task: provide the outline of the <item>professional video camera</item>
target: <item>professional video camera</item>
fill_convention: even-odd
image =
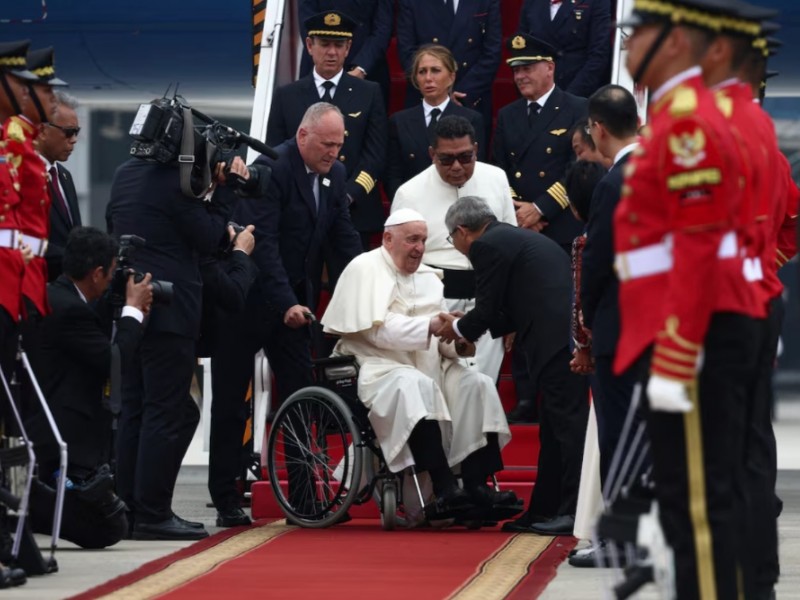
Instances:
[[[145,246],[146,242],[143,238],[133,235],[121,235],[119,243],[119,249],[117,259],[117,265],[111,281],[109,298],[113,307],[121,309],[126,303],[126,288],[128,279],[132,276],[137,284],[146,276],[134,268],[133,257],[136,248]],[[153,278],[150,282],[153,292],[153,304],[169,305],[173,296],[173,283],[166,281],[158,281]]]
[[[226,162],[226,175],[238,148],[244,144],[272,158],[277,158],[275,151],[265,144],[248,135],[221,123],[188,105],[182,97],[176,94],[171,99],[166,96],[148,104],[141,104],[129,133],[134,139],[129,153],[136,158],[150,159],[167,164],[178,163],[182,168],[181,187],[184,194],[191,197],[200,197],[205,194],[213,173],[220,162]],[[248,167],[252,181],[250,185],[254,187],[259,176],[257,169]],[[234,175],[231,179],[234,187],[242,187],[246,183],[243,178]],[[198,127],[194,122],[195,117],[205,124]]]

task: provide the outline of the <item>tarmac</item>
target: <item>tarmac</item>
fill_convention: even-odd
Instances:
[[[120,575],[127,573],[146,563],[188,546],[192,542],[144,541],[123,540],[115,546],[102,550],[84,550],[64,541],[59,542],[56,556],[59,566],[59,573],[30,578],[24,586],[0,591],[2,600],[46,600],[66,598],[84,591]],[[800,394],[785,394],[777,406],[775,428],[778,442],[779,464],[778,493],[784,501],[784,510],[779,522],[780,550],[782,572],[776,595],[781,600],[800,599]],[[614,583],[613,571],[606,569],[576,569],[565,562],[558,569],[557,574],[540,597],[544,600],[592,600],[611,598],[608,591]],[[214,526],[215,511],[206,506],[209,499],[206,487],[207,466],[187,465],[181,470],[172,508],[182,517],[203,522],[211,534],[221,530]],[[659,595],[652,585],[634,597],[644,600],[658,599]],[[49,552],[50,540],[45,536],[36,536],[44,553]]]

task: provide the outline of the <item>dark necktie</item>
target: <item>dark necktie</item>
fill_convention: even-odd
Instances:
[[[429,138],[433,140],[435,136],[435,128],[442,111],[438,108],[434,108],[430,114],[430,119],[427,130]]]
[[[54,164],[49,170],[53,195],[52,201],[56,204],[58,209],[65,217],[70,227],[71,227],[73,223],[69,208],[61,192],[59,182],[57,168]]]
[[[318,212],[319,209],[319,190],[316,185],[317,179],[317,174],[313,172],[309,172],[308,174],[312,192],[312,194],[315,200],[315,205]]]
[[[538,103],[534,102],[528,105],[528,124],[532,127],[536,120],[538,116],[541,107]]]
[[[324,81],[321,85],[325,88],[321,98],[322,102],[332,103],[332,98],[331,91],[336,85],[331,81]]]

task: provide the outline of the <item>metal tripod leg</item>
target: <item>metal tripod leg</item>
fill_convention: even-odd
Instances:
[[[59,447],[60,458],[59,469],[53,519],[53,526],[51,544],[51,560],[53,562],[61,527],[67,472],[67,446],[62,437],[46,400],[43,394],[26,353],[20,349],[20,356],[24,367],[33,386],[42,409],[47,419],[50,428]]]

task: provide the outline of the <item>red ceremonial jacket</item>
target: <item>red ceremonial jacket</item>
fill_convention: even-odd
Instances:
[[[10,245],[14,245],[16,236],[14,232],[18,231],[17,210],[20,201],[18,173],[11,156],[7,154],[7,145],[0,133],[0,235],[9,238]],[[13,320],[17,321],[21,308],[21,293],[24,270],[24,264],[21,253],[15,248],[0,247],[0,303],[0,307],[7,311]]]

